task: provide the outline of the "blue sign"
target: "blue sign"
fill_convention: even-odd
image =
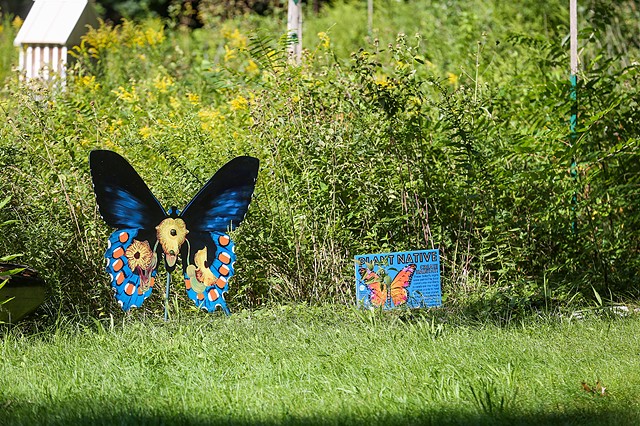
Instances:
[[[366,308],[373,307],[381,307],[385,309],[391,309],[400,306],[415,308],[440,306],[442,302],[439,253],[437,249],[416,251],[360,255],[355,256],[356,295],[358,303]]]

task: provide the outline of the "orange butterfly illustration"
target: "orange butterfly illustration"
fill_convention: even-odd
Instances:
[[[370,302],[375,307],[379,307],[383,306],[390,301],[392,306],[398,306],[407,302],[408,298],[408,293],[407,289],[411,283],[416,268],[416,264],[409,264],[399,271],[393,280],[391,278],[383,268],[379,268],[375,273],[373,269],[373,265],[360,268],[360,274],[365,284],[370,291]]]

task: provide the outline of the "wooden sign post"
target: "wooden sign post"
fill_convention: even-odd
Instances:
[[[287,29],[288,39],[288,47],[289,59],[292,63],[299,64],[301,60],[302,42],[302,15],[301,0],[288,0],[288,25]]]

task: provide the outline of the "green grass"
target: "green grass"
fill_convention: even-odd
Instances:
[[[453,424],[539,424],[633,424],[640,418],[639,317],[577,320],[545,319],[501,327],[489,324],[454,324],[425,316],[419,318],[358,311],[342,308],[281,308],[239,313],[229,318],[200,315],[175,318],[168,324],[130,316],[118,324],[103,322],[88,326],[69,324],[28,336],[10,329],[0,341],[0,424]],[[605,397],[583,391],[581,381],[594,385],[598,379],[607,387]]]

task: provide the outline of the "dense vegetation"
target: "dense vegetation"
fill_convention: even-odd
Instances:
[[[353,302],[353,255],[381,251],[439,247],[442,256],[444,301],[448,307],[506,319],[534,309],[551,309],[592,298],[618,300],[637,297],[640,280],[640,209],[639,94],[640,11],[634,2],[582,2],[577,135],[571,136],[567,4],[560,1],[535,2],[451,1],[430,2],[377,2],[372,34],[367,34],[365,4],[340,2],[305,20],[305,53],[300,66],[289,65],[282,37],[285,16],[213,19],[195,31],[180,25],[180,9],[168,20],[124,21],[91,29],[78,49],[64,87],[22,82],[10,68],[16,57],[11,42],[20,23],[5,14],[0,34],[2,90],[0,97],[0,191],[12,196],[9,207],[0,211],[0,222],[17,218],[19,224],[1,229],[0,255],[22,253],[22,261],[42,271],[52,292],[46,312],[88,312],[97,316],[116,312],[101,260],[109,230],[100,220],[92,192],[87,161],[90,149],[109,148],[126,156],[165,205],[184,205],[221,164],[235,155],[248,154],[261,158],[261,171],[255,197],[244,224],[236,234],[239,262],[230,294],[232,306],[254,307],[269,302]],[[160,296],[147,302],[146,310],[158,309]],[[176,303],[183,304],[182,291],[177,290]]]

